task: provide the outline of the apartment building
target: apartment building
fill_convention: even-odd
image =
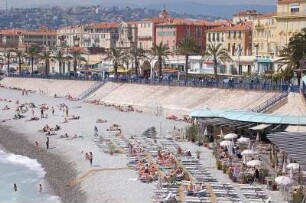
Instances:
[[[277,37],[277,23],[275,18],[272,17],[276,14],[274,13],[268,13],[253,19],[252,29],[253,31],[252,39],[253,41],[252,49],[253,55],[258,56],[276,56],[278,52]]]
[[[169,22],[163,23],[156,25],[156,44],[159,44],[161,42],[168,45],[170,49],[170,51],[175,52],[177,48],[177,44],[182,40],[185,38],[190,38],[194,40],[200,47],[202,51],[204,51],[206,47],[206,30],[207,30],[213,27],[213,24],[206,21],[192,21],[181,19],[174,19]]]
[[[278,0],[277,5],[277,12],[275,16],[272,17],[275,18],[277,25],[277,29],[276,33],[278,49],[280,50],[289,43],[289,39],[295,34],[301,31],[302,28],[306,27],[306,1],[304,0]]]
[[[40,45],[50,47],[56,46],[56,31],[48,30],[49,29],[33,30],[12,29],[8,29],[10,30],[0,30],[0,47],[3,48],[14,48],[23,47],[32,44]]]

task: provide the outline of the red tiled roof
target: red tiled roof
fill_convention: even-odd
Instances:
[[[5,35],[52,35],[56,36],[56,31],[50,30],[31,30],[15,29],[11,29],[7,30],[0,30],[0,34]]]
[[[305,4],[305,0],[278,0],[278,4],[285,4],[296,3],[300,3],[304,2]]]
[[[260,13],[255,10],[242,10],[244,11],[240,11],[234,14],[233,16],[255,16],[262,15]]]

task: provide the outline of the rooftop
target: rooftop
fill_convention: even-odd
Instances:
[[[258,16],[262,14],[255,10],[243,10],[241,11],[240,11],[234,14],[233,16]]]

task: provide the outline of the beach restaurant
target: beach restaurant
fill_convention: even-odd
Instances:
[[[254,163],[265,166],[269,171],[260,182],[267,185],[267,188],[273,190],[281,190],[285,200],[295,202],[300,202],[306,198],[304,189],[306,177],[306,155],[305,151],[306,139],[306,116],[295,116],[259,113],[247,110],[238,110],[214,109],[204,108],[206,109],[193,111],[191,115],[193,125],[198,127],[199,131],[199,137],[207,137],[214,142],[214,151],[217,161],[217,167],[221,170],[239,167],[243,172],[232,179],[245,184],[248,180],[246,177],[249,170],[243,167]],[[242,158],[242,161],[233,161],[235,157],[233,152],[237,152],[237,148]],[[248,161],[244,159],[253,156],[252,160]],[[223,152],[231,152],[229,155]],[[242,143],[246,143],[243,147]]]

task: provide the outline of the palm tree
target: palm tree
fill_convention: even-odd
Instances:
[[[24,55],[23,51],[19,50],[15,50],[14,52],[16,53],[16,57],[18,58],[19,72],[20,75],[21,73],[21,68],[22,58]]]
[[[303,28],[301,32],[296,34],[292,37],[290,38],[289,43],[286,47],[285,46],[281,52],[281,56],[283,58],[277,61],[279,62],[283,62],[286,67],[292,70],[297,69],[299,69],[301,65],[300,62],[306,59],[306,28]],[[298,74],[298,84],[300,84],[300,78],[301,78],[300,74]]]
[[[86,62],[86,59],[82,56],[82,52],[79,50],[72,50],[70,53],[71,56],[73,61],[74,75],[76,78],[77,76],[77,67],[78,63],[82,62]]]
[[[121,59],[123,64],[125,64],[127,69],[129,68],[130,61],[131,57],[130,52],[127,50],[126,49],[123,53],[122,59]]]
[[[122,60],[124,52],[123,54],[122,49],[116,48],[110,48],[107,53],[107,56],[105,60],[111,60],[113,62],[114,70],[115,77],[117,77],[117,74],[118,68]]]
[[[10,71],[10,66],[11,52],[12,51],[8,50],[5,56],[7,59],[7,73],[11,72]]]
[[[50,67],[49,68],[50,64],[50,60],[52,59],[51,54],[51,52],[49,51],[45,51],[47,50],[43,51],[42,55],[40,55],[40,59],[44,61],[45,65],[45,75],[47,76],[49,75]]]
[[[222,44],[218,44],[212,43],[210,44],[208,44],[208,46],[203,56],[202,57],[203,60],[207,59],[211,59],[213,60],[214,70],[214,74],[216,78],[218,74],[217,71],[217,67],[219,62],[223,62],[222,63],[233,61],[228,52],[225,48],[222,47]]]
[[[26,52],[26,54],[30,57],[31,65],[31,74],[33,74],[34,68],[33,69],[34,63],[34,59],[37,57],[38,53],[39,53],[37,48],[33,46],[33,47],[28,48]]]
[[[185,68],[186,82],[188,79],[188,72],[189,56],[193,54],[199,54],[200,52],[200,47],[193,39],[189,38],[185,38],[179,42],[177,46],[177,54],[186,56],[185,57]]]
[[[146,58],[146,56],[145,51],[141,48],[132,48],[131,50],[130,48],[130,53],[131,57],[134,61],[135,66],[135,70],[136,76],[138,76],[139,62],[139,60],[141,60],[145,58]]]
[[[59,74],[62,75],[60,74],[64,73],[64,71],[62,65],[62,64],[65,60],[65,58],[61,50],[57,52],[57,53],[53,58],[59,62]]]
[[[157,57],[158,58],[159,72],[159,76],[161,79],[162,75],[162,63],[163,59],[168,57],[171,53],[168,45],[167,44],[163,44],[163,42],[159,42],[161,43],[158,45],[154,44],[152,48],[151,49],[151,54]]]

